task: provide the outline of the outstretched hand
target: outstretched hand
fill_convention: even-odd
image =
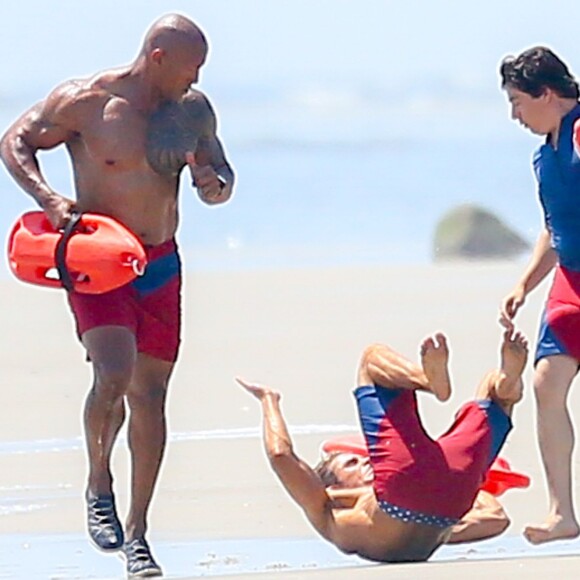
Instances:
[[[269,387],[256,383],[250,383],[238,377],[234,379],[248,392],[261,401],[265,398],[269,396],[276,400],[280,400],[280,393]]]
[[[525,290],[521,287],[517,287],[503,299],[500,305],[500,312],[499,321],[502,326],[512,332],[514,328],[514,319],[518,311],[525,301]]]

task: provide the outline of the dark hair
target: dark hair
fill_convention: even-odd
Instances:
[[[331,467],[331,465],[334,460],[341,452],[335,451],[322,458],[314,468],[315,473],[318,475],[326,487],[338,484],[339,481],[335,473]]]
[[[579,99],[580,93],[578,83],[569,70],[566,64],[550,49],[542,46],[538,46],[526,50],[516,57],[508,56],[503,59],[500,66],[500,73],[502,81],[502,89],[508,85],[535,98],[541,96],[547,87],[563,98]]]

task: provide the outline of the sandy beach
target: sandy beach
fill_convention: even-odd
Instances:
[[[316,461],[322,439],[357,428],[351,389],[359,353],[370,341],[388,342],[404,354],[416,358],[419,340],[432,331],[444,330],[450,339],[453,395],[445,405],[423,396],[420,404],[426,427],[435,436],[447,427],[458,404],[471,397],[482,374],[497,363],[500,328],[496,321],[499,301],[518,278],[522,264],[457,264],[444,266],[378,267],[187,274],[184,292],[184,328],[182,353],[174,376],[168,406],[170,441],[151,515],[151,541],[168,577],[179,578],[240,574],[247,578],[380,578],[388,574],[390,578],[545,578],[549,573],[563,579],[576,577],[580,562],[576,543],[557,542],[533,559],[507,555],[489,560],[435,561],[415,565],[379,566],[339,560],[339,567],[319,568],[316,554],[322,543],[270,473],[258,438],[260,418],[258,404],[233,383],[234,375],[273,385],[283,392],[283,407],[294,434],[296,450],[309,461]],[[84,535],[84,490],[86,467],[82,443],[81,410],[91,377],[61,291],[37,289],[9,279],[0,281],[2,341],[0,372],[3,399],[0,408],[0,578],[31,578],[18,571],[34,570],[38,578],[124,578],[124,567],[118,558],[97,554]],[[534,428],[531,365],[525,372],[526,396],[514,413],[515,429],[502,453],[516,469],[532,477],[530,489],[509,491],[501,498],[513,522],[504,537],[515,538],[527,522],[540,521],[545,515],[546,499]],[[200,567],[200,549],[210,559],[221,559],[226,540],[230,551],[237,540],[265,562],[260,570],[223,565]],[[272,542],[289,541],[299,539],[316,550],[300,567],[266,555]],[[536,326],[547,287],[545,282],[529,299],[518,319],[520,329],[535,343]],[[128,482],[127,456],[123,439],[115,456],[116,491],[121,512],[125,514]],[[34,550],[50,544],[53,558],[69,561],[70,551],[75,552],[75,566],[47,569]],[[574,409],[580,395],[573,391],[569,405]],[[188,544],[191,548],[191,571],[187,569]]]

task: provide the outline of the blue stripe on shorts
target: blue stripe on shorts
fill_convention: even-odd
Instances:
[[[353,391],[357,401],[362,430],[366,438],[367,445],[371,446],[376,444],[381,422],[393,401],[403,392],[403,389],[384,388],[372,385],[358,387]]]
[[[539,361],[539,360],[548,356],[563,354],[566,355],[568,354],[567,350],[564,346],[555,336],[551,328],[546,321],[546,312],[543,312],[538,335],[538,340],[535,353],[534,364],[535,366]]]
[[[499,405],[495,401],[488,399],[476,400],[477,405],[486,413],[492,438],[489,461],[490,465],[499,453],[508,435],[512,428],[512,423],[511,419]]]
[[[156,259],[147,264],[144,275],[136,278],[132,283],[136,290],[141,294],[147,294],[155,291],[162,287],[180,272],[180,262],[178,254],[175,252],[171,253]]]

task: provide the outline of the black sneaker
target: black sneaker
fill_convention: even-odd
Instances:
[[[126,543],[123,548],[126,559],[127,574],[129,578],[140,578],[162,576],[162,569],[155,561],[151,553],[149,546],[144,538],[137,538]]]
[[[114,551],[122,548],[124,541],[124,536],[122,527],[116,512],[114,499],[114,495],[102,496],[92,496],[87,494],[87,522],[88,532],[91,539],[98,548],[104,551]]]

